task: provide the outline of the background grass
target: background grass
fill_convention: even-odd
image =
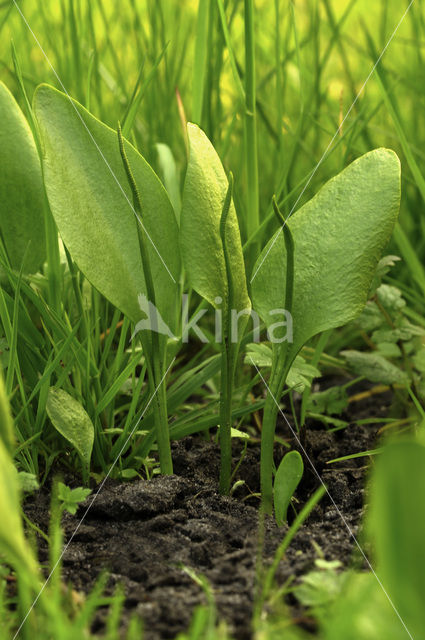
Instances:
[[[246,110],[256,104],[261,221],[268,214],[272,193],[278,193],[288,212],[300,193],[300,188],[316,165],[341,121],[407,6],[407,2],[354,0],[264,1],[255,2],[255,57],[256,93],[246,78],[252,74],[252,58],[244,55],[243,1],[200,3],[204,15],[197,19],[198,2],[126,0],[121,3],[70,0],[39,2],[27,0],[18,4],[68,92],[111,126],[122,120],[135,90],[138,106],[131,131],[150,162],[158,167],[155,144],[162,141],[171,148],[182,173],[185,163],[185,147],[176,89],[187,118],[197,120],[214,142],[224,163],[236,175],[236,195],[244,236],[253,187],[247,183],[246,154],[252,151],[249,137],[245,146],[243,132]],[[383,89],[374,74],[348,118],[329,155],[313,178],[300,202],[310,197],[320,184],[356,156],[376,146],[391,146],[402,156],[405,193],[400,223],[421,260],[424,250],[423,217],[419,215],[422,199],[420,177],[423,171],[424,101],[423,76],[424,17],[421,3],[414,3],[384,56],[380,68]],[[58,86],[58,81],[13,3],[2,3],[0,18],[0,46],[1,76],[22,103],[13,68],[10,45],[13,38],[29,96],[42,80]],[[218,6],[222,5],[228,36],[226,41]],[[409,153],[419,169],[416,173],[408,159]],[[387,106],[391,100],[395,114]],[[400,271],[407,280],[408,270]]]

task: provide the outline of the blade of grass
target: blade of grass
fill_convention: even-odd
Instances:
[[[247,181],[247,199],[246,203],[247,219],[246,229],[248,237],[252,235],[259,226],[259,200],[258,167],[257,125],[256,112],[256,86],[255,53],[254,0],[245,0],[244,8],[245,28],[245,147],[245,157]],[[252,262],[256,257],[258,248],[254,245],[251,250],[252,254]]]
[[[201,126],[202,115],[205,84],[207,55],[209,19],[209,0],[199,0],[196,31],[195,47],[195,51],[193,69],[192,92],[192,122]]]

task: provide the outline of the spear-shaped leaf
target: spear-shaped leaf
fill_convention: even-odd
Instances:
[[[138,295],[147,293],[144,279],[136,224],[143,224],[146,234],[151,267],[156,290],[156,305],[163,319],[173,332],[175,323],[180,263],[178,244],[178,227],[170,201],[159,179],[144,159],[130,143],[124,140],[124,146],[140,195],[143,210],[141,219],[136,219],[132,203],[132,196],[119,151],[116,132],[99,121],[78,103],[50,86],[42,85],[35,91],[34,108],[40,131],[46,189],[51,209],[63,240],[80,269],[97,289],[136,323],[144,316],[138,305]]]
[[[221,297],[225,308],[228,295],[228,287],[225,262],[220,232],[220,221],[228,183],[222,164],[213,146],[205,134],[198,126],[188,123],[188,135],[190,152],[184,190],[180,223],[180,241],[184,264],[190,285],[213,306],[221,306],[215,299]],[[239,228],[236,213],[232,201],[226,223],[226,241],[228,253],[230,258],[234,292],[233,299],[234,308],[238,311],[252,308],[248,297]]]
[[[383,250],[390,238],[398,214],[400,195],[400,164],[396,153],[386,149],[377,149],[362,156],[326,184],[316,195],[287,221],[295,243],[294,282],[292,310],[293,324],[293,341],[288,350],[288,360],[292,361],[301,347],[315,334],[347,323],[359,314],[365,304],[375,269]],[[253,270],[252,291],[254,307],[268,327],[276,323],[276,317],[269,312],[284,307],[287,257],[284,236],[280,228],[262,252]]]

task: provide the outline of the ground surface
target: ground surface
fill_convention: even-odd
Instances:
[[[250,494],[258,491],[259,446],[250,446],[237,475],[246,482],[231,499],[217,494],[219,454],[216,444],[197,438],[188,438],[173,445],[175,476],[154,478],[151,482],[135,481],[123,484],[112,481],[105,485],[64,555],[64,577],[79,591],[89,591],[103,569],[110,573],[108,586],[110,593],[117,584],[123,585],[126,597],[124,627],[130,615],[137,614],[145,620],[146,640],[171,638],[188,627],[194,607],[206,600],[202,590],[183,569],[182,564],[205,576],[212,586],[220,618],[224,617],[236,639],[250,639],[250,614],[252,610],[258,543],[258,498]],[[297,534],[278,570],[277,581],[281,584],[292,575],[297,578],[313,567],[318,545],[328,561],[338,559],[346,566],[353,562],[354,543],[347,528],[358,534],[363,509],[366,457],[330,465],[325,462],[337,457],[373,448],[376,442],[377,426],[352,426],[332,434],[319,424],[310,424],[305,440],[306,452],[325,482],[338,508],[326,496]],[[350,406],[351,419],[385,415],[390,399],[385,393]],[[266,522],[263,555],[265,563],[270,561],[285,532],[269,518]],[[25,508],[29,517],[46,527],[48,495],[42,492],[28,500]],[[297,494],[298,510],[318,485],[317,478],[305,460],[306,472]],[[82,515],[83,507],[76,516],[66,515],[64,519],[64,538],[69,539]],[[106,612],[100,610],[93,629],[101,632]],[[278,432],[289,441],[293,437],[282,421]],[[40,542],[41,561],[46,559],[46,551]],[[294,605],[294,617],[303,613]]]

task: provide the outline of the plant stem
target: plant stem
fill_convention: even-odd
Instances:
[[[226,224],[231,202],[233,183],[233,177],[230,173],[228,188],[223,205],[220,223],[220,232],[227,279],[227,297],[223,302],[225,312],[223,320],[222,335],[221,387],[220,402],[220,446],[221,456],[219,489],[221,494],[228,494],[230,490],[232,453],[231,448],[231,414],[232,398],[235,363],[238,349],[237,344],[233,344],[232,337],[232,313],[234,298],[233,280],[231,270],[231,265],[226,242]]]
[[[231,448],[231,424],[233,380],[232,351],[232,345],[229,345],[228,336],[223,336],[222,343],[221,382],[220,409],[220,476],[219,489],[221,494],[229,494],[230,490],[232,453]]]
[[[154,402],[155,423],[157,428],[157,441],[160,460],[161,473],[165,475],[173,475],[173,468],[170,444],[167,409],[167,402],[166,383],[164,378],[165,372],[164,367],[158,366],[154,374],[155,387],[151,393],[155,393]]]
[[[260,466],[261,504],[264,512],[271,514],[273,507],[273,450],[275,429],[280,400],[289,370],[293,360],[288,349],[288,340],[273,345],[273,361],[267,396],[264,409],[261,442]],[[272,203],[275,215],[281,224],[284,237],[287,258],[286,263],[285,308],[288,313],[292,312],[294,285],[294,244],[291,232],[277,204],[276,198],[273,196]]]
[[[160,343],[160,337],[157,331],[157,327],[153,326],[150,332],[150,345],[147,339],[142,337],[142,345],[148,367],[151,384],[151,392],[154,396],[153,401],[161,473],[165,475],[172,475],[173,469],[168,424],[166,391],[165,382],[163,378],[165,374],[166,346],[163,354]],[[127,177],[133,196],[134,209],[136,214],[136,223],[141,257],[148,299],[156,310],[155,292],[149,256],[146,244],[145,231],[140,221],[142,217],[142,209],[140,197],[125,151],[120,125],[118,123],[118,136],[120,152]],[[150,318],[155,325],[157,321],[156,317]]]
[[[279,365],[274,357],[270,380],[264,408],[261,438],[260,469],[261,501],[262,510],[267,514],[271,514],[273,509],[273,470],[274,462],[273,457],[274,439],[277,416],[279,409],[279,402],[290,366],[289,364],[279,373]]]

